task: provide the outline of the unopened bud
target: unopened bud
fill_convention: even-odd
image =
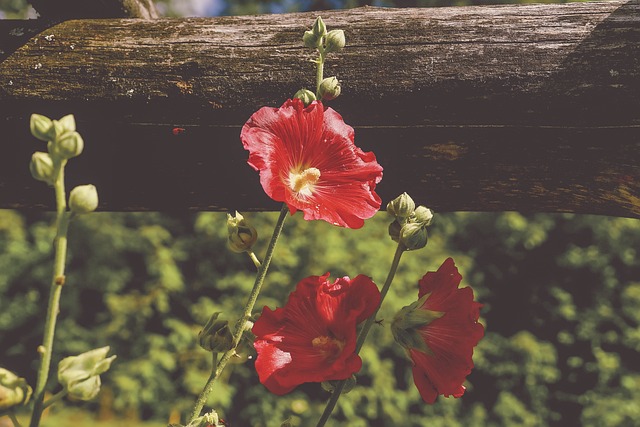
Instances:
[[[304,46],[313,49],[318,48],[321,42],[321,37],[316,36],[313,32],[314,31],[305,31],[305,32],[303,36],[303,40]]]
[[[346,43],[344,31],[342,30],[332,30],[327,33],[325,40],[325,52],[337,52],[343,49]]]
[[[70,192],[69,201],[69,206],[72,212],[79,214],[83,214],[93,212],[97,208],[99,203],[97,190],[94,185],[88,184],[90,185],[81,185],[76,187]]]
[[[65,116],[60,119],[56,122],[57,127],[60,131],[59,136],[66,132],[74,132],[76,129],[76,124],[75,119],[73,113]]]
[[[430,209],[423,206],[418,206],[415,210],[412,220],[426,227],[430,225],[433,218],[433,213]]]
[[[36,138],[43,141],[49,141],[55,139],[55,131],[52,120],[45,116],[37,114],[32,114],[30,120],[30,126],[31,134]]]
[[[395,217],[400,223],[404,223],[415,211],[415,203],[411,197],[405,192],[387,204],[387,212]]]
[[[316,100],[315,94],[309,90],[307,89],[300,89],[295,93],[294,98],[298,98],[299,99],[303,102],[305,106],[308,106],[312,102]]]
[[[321,99],[328,100],[332,100],[336,98],[340,95],[341,91],[340,83],[336,77],[330,77],[322,80],[322,81],[319,87],[319,92]]]
[[[422,248],[427,245],[428,237],[426,227],[418,223],[414,223],[406,223],[402,228],[400,232],[400,242],[409,250],[413,250]]]
[[[245,252],[251,249],[253,245],[257,240],[258,235],[256,229],[248,223],[240,213],[236,212],[234,217],[227,213],[228,241],[228,245],[231,250],[237,253]]]
[[[77,356],[68,357],[61,360],[58,366],[58,381],[68,392],[70,397],[83,401],[90,400],[96,397],[100,390],[101,382],[99,375],[107,371],[111,365],[116,356],[106,357],[109,351],[109,346],[92,350],[81,354]]]
[[[19,377],[12,372],[0,367],[0,412],[15,406],[27,404],[32,394],[32,389],[27,383],[25,379]]]
[[[200,347],[207,351],[216,352],[225,352],[231,349],[233,345],[233,336],[226,320],[218,320],[220,313],[215,311],[198,335],[198,340]]]
[[[48,150],[51,155],[59,157],[63,159],[69,159],[77,156],[81,154],[84,147],[84,143],[82,138],[78,132],[73,131],[71,132],[66,132],[62,134],[53,141],[48,142]]]
[[[53,161],[48,153],[42,152],[35,152],[32,156],[32,158],[29,166],[32,176],[37,180],[45,182],[50,185],[53,185],[55,180],[55,169]]]
[[[400,238],[400,234],[402,227],[397,221],[394,221],[389,225],[388,230],[389,236],[391,237],[393,241],[398,242],[399,242]]]
[[[318,16],[315,21],[313,25],[312,31],[315,36],[319,38],[323,37],[327,34],[326,27],[326,26],[324,22],[320,16]]]

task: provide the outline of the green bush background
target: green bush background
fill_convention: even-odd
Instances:
[[[426,249],[405,254],[395,282],[379,316],[383,325],[375,328],[362,353],[364,364],[358,378],[358,387],[340,401],[335,416],[342,426],[437,426],[504,425],[541,426],[548,425],[633,426],[640,417],[640,270],[636,251],[640,246],[640,229],[638,220],[589,216],[506,213],[492,214],[451,213],[437,214]],[[253,281],[254,268],[248,257],[226,251],[225,213],[202,213],[180,217],[156,213],[97,213],[83,217],[71,225],[68,270],[56,338],[55,359],[109,344],[118,358],[109,373],[103,375],[104,389],[98,402],[80,405],[108,419],[114,413],[136,419],[167,420],[172,413],[186,415],[206,380],[210,367],[209,355],[196,345],[195,334],[213,311],[223,311],[229,318],[239,313]],[[435,405],[423,405],[411,379],[410,363],[392,339],[387,325],[394,312],[417,298],[417,282],[426,271],[436,269],[447,256],[453,256],[463,275],[463,284],[471,285],[483,307],[481,320],[487,332],[474,353],[476,368],[469,378],[467,394],[461,399],[439,399]],[[36,347],[40,343],[52,262],[51,245],[53,234],[50,215],[0,211],[0,364],[35,382]],[[305,222],[299,214],[289,218],[256,310],[281,305],[300,279],[330,271],[334,277],[364,273],[382,284],[394,253],[394,243],[385,235],[389,218],[382,212],[357,231],[338,228],[322,222]],[[234,426],[276,426],[289,416],[296,425],[310,425],[317,419],[327,397],[318,384],[305,384],[284,397],[272,396],[258,381],[253,366],[253,351],[248,345],[213,392],[208,403]],[[246,214],[262,235],[256,251],[261,255],[277,215],[273,213]]]

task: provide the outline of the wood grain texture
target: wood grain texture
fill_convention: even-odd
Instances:
[[[385,202],[404,191],[437,211],[468,210],[480,211],[573,212],[640,217],[640,4],[636,1],[612,1],[595,3],[419,9],[389,9],[365,8],[321,13],[329,28],[344,28],[348,45],[342,53],[330,57],[324,75],[338,75],[344,94],[330,103],[356,131],[356,144],[366,151],[374,150],[386,172],[378,189]],[[301,36],[317,14],[300,14],[194,19],[67,21],[39,33],[18,48],[14,37],[28,37],[34,24],[0,20],[1,48],[5,53],[0,68],[0,143],[4,153],[0,158],[0,207],[51,208],[53,200],[49,190],[29,176],[27,166],[31,152],[44,149],[28,132],[28,116],[33,112],[59,117],[73,112],[85,141],[85,153],[68,164],[70,185],[91,182],[98,186],[103,210],[271,210],[279,208],[263,192],[238,139],[241,125],[262,105],[278,106],[299,88],[314,86],[313,52],[302,47]],[[174,136],[173,127],[185,128],[185,132]]]

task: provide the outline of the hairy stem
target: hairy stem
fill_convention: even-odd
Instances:
[[[406,249],[401,243],[399,243],[396,250],[388,275],[381,291],[381,297],[380,304],[373,314],[367,319],[358,336],[357,340],[355,353],[358,354],[369,332],[371,327],[375,321],[377,314],[388,291],[395,275],[402,255]],[[323,427],[328,420],[346,384],[347,380],[343,380],[338,383],[329,400],[322,415],[318,422],[316,427]]]
[[[43,343],[38,349],[41,357],[36,386],[34,393],[34,408],[29,427],[38,427],[44,407],[43,403],[46,384],[49,376],[56,322],[59,309],[59,304],[62,288],[65,282],[65,266],[67,247],[67,233],[69,221],[69,215],[66,209],[66,196],[64,182],[64,168],[66,159],[58,165],[58,171],[54,186],[57,210],[56,219],[56,236],[54,242],[54,267],[46,316]]]
[[[216,381],[224,369],[231,358],[236,355],[236,351],[244,332],[247,328],[247,324],[252,312],[274,253],[275,247],[284,225],[288,212],[288,208],[285,203],[282,208],[264,259],[258,270],[255,281],[241,318],[237,321],[234,333],[232,347],[222,355],[218,363],[213,366],[212,372],[203,390],[197,399],[196,404],[191,414],[189,423],[199,416]]]

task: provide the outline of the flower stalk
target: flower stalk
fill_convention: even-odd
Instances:
[[[231,348],[223,354],[216,364],[217,354],[214,354],[214,361],[212,371],[202,391],[199,396],[189,419],[189,424],[201,415],[200,414],[216,381],[219,377],[231,358],[236,355],[236,350],[242,338],[244,332],[251,327],[249,320],[264,281],[266,274],[271,262],[276,245],[283,228],[289,210],[285,203],[282,208],[265,255],[264,261],[259,266],[255,281],[242,315],[236,324],[233,336],[233,342]]]
[[[402,243],[398,243],[388,275],[381,291],[380,303],[373,314],[367,319],[358,336],[356,345],[355,354],[359,354],[359,352],[366,339],[371,327],[375,321],[377,315],[394,278],[402,255],[407,250]],[[336,405],[339,398],[343,391],[348,380],[339,381],[328,402],[323,413],[316,426],[317,427],[324,427]]]
[[[67,233],[70,217],[66,209],[66,195],[64,183],[64,167],[67,160],[61,160],[56,166],[56,176],[54,184],[56,203],[56,235],[54,243],[54,268],[45,323],[43,343],[39,350],[41,357],[36,386],[34,393],[34,407],[29,427],[35,427],[39,425],[44,406],[44,393],[49,374],[57,318],[61,293],[65,280],[65,266],[67,247]]]

